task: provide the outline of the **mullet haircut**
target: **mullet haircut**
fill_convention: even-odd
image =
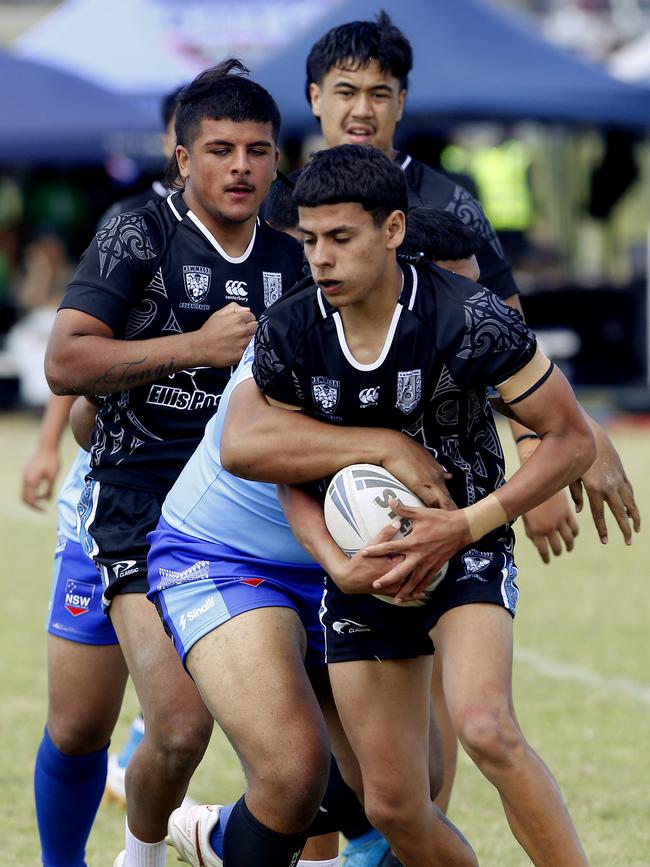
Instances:
[[[278,139],[280,128],[280,111],[275,101],[266,89],[248,78],[249,70],[242,62],[234,58],[230,58],[198,75],[189,85],[182,89],[177,98],[175,128],[177,144],[190,149],[204,119],[219,120],[228,120],[238,123],[244,122],[271,123],[274,140]],[[166,182],[170,188],[182,187],[175,155],[167,167]]]
[[[397,253],[411,257],[434,261],[465,260],[476,254],[480,245],[475,233],[457,216],[447,211],[421,207],[417,207],[410,210],[407,215],[407,224],[405,238]]]
[[[162,98],[160,108],[163,129],[166,131],[167,127],[174,116],[175,116],[178,104],[178,98],[185,86],[183,85],[170,92]]]
[[[355,71],[366,66],[373,60],[377,61],[381,70],[390,73],[399,80],[401,90],[408,89],[408,75],[412,69],[413,59],[411,46],[407,38],[392,22],[386,12],[382,10],[377,16],[376,21],[355,21],[333,28],[314,44],[307,59],[306,70],[306,95],[309,103],[309,87],[312,82],[321,85],[325,76],[332,68],[337,67]]]
[[[375,148],[357,145],[342,145],[315,152],[297,180],[293,196],[294,204],[299,207],[316,207],[322,205],[352,202],[360,204],[372,217],[378,227],[395,210],[407,211],[408,199],[406,179],[401,168],[381,151]]]

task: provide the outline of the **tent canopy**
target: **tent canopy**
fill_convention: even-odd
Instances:
[[[0,161],[18,163],[45,160],[60,163],[76,163],[92,161],[113,151],[132,152],[147,151],[143,145],[159,127],[158,118],[137,105],[73,75],[49,67],[0,52],[0,115],[3,119],[0,129]]]
[[[254,70],[255,77],[272,92],[281,107],[286,130],[303,126],[310,114],[304,94],[306,57],[313,43],[332,26],[355,20],[371,20],[383,7],[412,43],[415,67],[410,78],[406,122],[423,124],[435,119],[522,119],[643,129],[650,124],[650,89],[628,85],[611,78],[602,68],[586,63],[547,42],[537,34],[534,22],[527,17],[480,0],[366,0],[350,0],[340,5],[276,56]]]

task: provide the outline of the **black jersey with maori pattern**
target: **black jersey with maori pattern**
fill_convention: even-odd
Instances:
[[[402,266],[404,285],[379,357],[371,365],[356,361],[347,344],[341,315],[313,284],[281,300],[261,318],[256,335],[253,374],[263,393],[283,403],[301,407],[308,415],[333,424],[386,427],[403,431],[420,442],[453,474],[447,485],[456,503],[462,507],[473,503],[504,483],[505,468],[503,455],[486,392],[487,387],[503,382],[527,364],[536,351],[536,339],[517,312],[484,287],[427,263]]]
[[[99,230],[83,257],[61,305],[90,314],[108,325],[117,339],[139,340],[195,331],[214,313],[232,301],[251,308],[256,318],[302,276],[302,247],[293,239],[258,221],[248,248],[240,257],[229,257],[203,223],[187,207],[178,192],[135,211],[114,216]],[[198,443],[232,372],[230,368],[196,368],[168,374],[164,370],[156,381],[103,397],[92,437],[92,477],[112,483],[151,490],[168,490]],[[105,376],[125,375],[123,366]]]
[[[405,173],[408,187],[409,207],[424,206],[430,208],[449,211],[469,226],[482,243],[477,255],[481,283],[504,300],[518,293],[519,291],[497,235],[478,201],[464,188],[439,172],[405,154],[398,154],[395,159]]]

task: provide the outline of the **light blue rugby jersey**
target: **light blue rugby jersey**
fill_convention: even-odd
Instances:
[[[181,532],[203,540],[225,544],[250,556],[293,564],[312,564],[313,561],[292,535],[277,498],[276,485],[241,479],[224,470],[220,463],[220,439],[229,399],[235,387],[252,376],[252,341],[222,395],[217,413],[209,420],[202,440],[166,497],[162,511],[163,520]]]
[[[90,453],[80,448],[58,494],[57,505],[58,531],[68,538],[78,542],[77,525],[77,505],[83,489],[85,477],[90,469]]]

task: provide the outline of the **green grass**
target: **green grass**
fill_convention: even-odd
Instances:
[[[521,595],[516,623],[516,645],[522,652],[515,665],[515,698],[521,723],[531,743],[540,751],[560,783],[594,867],[649,867],[650,859],[650,651],[648,620],[650,546],[646,530],[628,550],[611,525],[609,546],[601,547],[585,514],[576,551],[545,568],[522,532],[518,549]],[[0,471],[1,561],[3,569],[3,602],[0,615],[0,646],[2,650],[0,733],[0,792],[4,850],[2,862],[13,867],[35,867],[39,864],[31,779],[34,756],[46,715],[45,621],[54,537],[54,511],[38,516],[19,503],[19,471],[35,443],[36,421],[25,415],[0,416]],[[509,833],[497,794],[462,755],[450,814],[471,840],[484,867],[520,867],[529,863]],[[216,731],[211,747],[192,784],[192,794],[201,802],[238,798],[244,784],[236,759],[222,734]],[[641,428],[617,434],[616,442],[635,487],[643,515],[650,515],[650,430]],[[122,845],[124,815],[116,806],[103,803],[87,848],[90,867],[109,867]],[[114,742],[120,745],[137,704],[131,691]],[[73,444],[66,442],[66,455],[73,455]]]

